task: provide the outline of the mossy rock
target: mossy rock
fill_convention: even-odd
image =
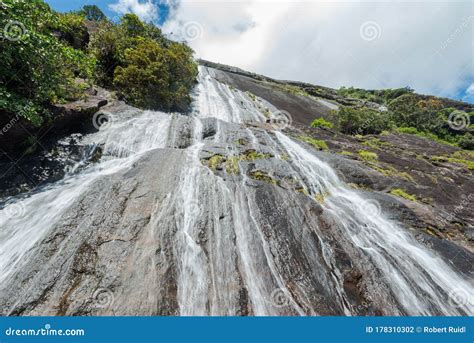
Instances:
[[[278,184],[277,180],[274,179],[265,172],[260,170],[253,170],[255,171],[251,171],[248,175],[250,175],[248,176],[256,180],[262,181],[273,185],[277,185]]]
[[[376,153],[365,150],[359,150],[358,152],[358,156],[363,160],[369,162],[377,162],[378,160],[378,156]]]
[[[325,141],[316,139],[309,136],[299,136],[299,139],[304,142],[311,144],[311,145],[319,150],[328,150],[328,147]]]
[[[395,188],[391,190],[390,191],[389,193],[396,196],[412,201],[416,202],[417,200],[417,198],[413,195],[407,193],[403,190],[399,188]]]

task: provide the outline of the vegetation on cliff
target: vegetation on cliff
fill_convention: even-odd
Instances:
[[[192,58],[193,51],[186,45],[168,40],[157,27],[140,21],[138,17],[130,14],[123,16],[118,24],[110,22],[97,6],[87,5],[80,11],[64,14],[55,12],[41,0],[20,1],[16,0],[5,0],[0,3],[0,26],[3,36],[0,42],[0,115],[19,116],[38,126],[51,117],[48,105],[81,98],[92,83],[114,88],[127,101],[137,106],[154,109],[162,109],[185,110],[189,102],[189,94],[197,73],[197,67]]]
[[[382,105],[382,110],[363,106],[355,107],[343,106],[338,112],[334,112],[340,125],[341,132],[352,134],[377,134],[387,130],[394,130],[401,133],[409,133],[458,146],[464,149],[474,149],[474,137],[471,132],[473,131],[472,125],[469,125],[474,113],[472,106],[452,100],[439,98],[432,96],[425,96],[415,93],[409,88],[378,90],[367,90],[343,87],[337,91],[339,95],[368,101]]]

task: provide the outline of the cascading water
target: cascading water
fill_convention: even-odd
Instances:
[[[135,235],[134,247],[120,253],[134,268],[121,268],[112,276],[116,300],[104,314],[173,313],[184,315],[292,315],[357,314],[356,301],[345,285],[346,272],[342,261],[350,258],[354,267],[367,272],[364,298],[386,314],[433,315],[464,315],[474,313],[468,304],[451,301],[450,294],[457,291],[472,296],[473,285],[428,248],[416,241],[408,231],[399,224],[387,219],[380,209],[366,211],[369,200],[344,185],[331,167],[302,145],[281,132],[274,132],[263,126],[267,116],[261,107],[274,109],[270,104],[254,99],[215,80],[210,69],[200,67],[199,84],[196,91],[193,111],[190,117],[147,111],[113,113],[111,121],[96,133],[86,136],[82,143],[102,148],[101,161],[89,168],[73,168],[65,179],[29,196],[8,199],[0,214],[0,284],[9,285],[26,265],[31,264],[44,239],[60,226],[61,219],[76,211],[77,202],[103,179],[120,173],[137,172],[137,164],[146,155],[158,149],[183,149],[185,162],[176,173],[176,187],[161,200],[154,203],[150,218]],[[291,192],[276,185],[272,175],[284,172],[290,181],[301,186],[300,192]],[[131,279],[151,278],[154,289],[138,290],[128,284]],[[216,168],[203,165],[203,153],[213,157]],[[137,309],[125,309],[128,299],[136,297]],[[312,214],[305,206],[320,206],[319,214]],[[170,307],[166,312],[159,308],[164,302]],[[257,183],[255,178],[267,183],[266,188]],[[55,254],[75,254],[64,249]],[[50,311],[55,305],[42,305]],[[177,126],[187,128],[176,133]],[[21,215],[11,215],[20,209]],[[253,158],[244,154],[251,151]]]
[[[407,313],[414,315],[428,315],[437,310],[444,314],[457,315],[472,311],[468,304],[460,304],[458,308],[454,308],[446,303],[447,294],[456,290],[469,295],[472,291],[472,285],[459,276],[440,258],[419,244],[402,228],[385,218],[383,214],[378,211],[371,213],[367,211],[367,202],[356,193],[344,186],[330,167],[282,133],[278,132],[275,135],[291,156],[295,166],[305,178],[310,195],[321,194],[326,194],[325,209],[329,211],[344,233],[351,237],[354,244],[368,255],[389,282],[392,289]]]
[[[103,162],[78,174],[70,173],[62,180],[27,198],[17,197],[7,200],[6,205],[0,212],[0,276],[0,283],[19,267],[22,259],[29,249],[44,236],[65,213],[69,207],[94,181],[103,176],[115,173],[125,168],[130,167],[140,154],[148,150],[165,146],[167,141],[166,136],[170,121],[169,115],[163,113],[146,111],[137,116],[133,116],[134,113],[123,112],[121,118],[109,118],[109,122],[98,132],[87,137],[83,143],[95,146],[103,146]],[[77,169],[73,166],[72,171]]]

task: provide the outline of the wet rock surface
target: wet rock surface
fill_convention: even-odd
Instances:
[[[12,251],[11,255],[1,256],[7,265],[0,264],[0,315],[415,315],[470,314],[470,309],[463,304],[453,303],[452,291],[469,289],[466,282],[472,278],[472,215],[469,210],[473,179],[470,170],[452,161],[433,161],[430,156],[441,153],[454,154],[458,150],[412,136],[397,135],[350,137],[326,130],[309,128],[298,121],[283,131],[272,123],[265,123],[266,110],[271,104],[217,82],[208,76],[217,74],[211,70],[200,81],[197,110],[189,116],[139,111],[123,104],[110,104],[103,109],[112,114],[111,125],[93,134],[76,138],[80,147],[96,147],[96,158],[87,159],[75,175],[41,194],[31,194],[23,201],[24,217],[7,220],[9,230],[0,233],[0,252]],[[48,225],[35,225],[38,220],[28,209],[52,201],[43,211]],[[302,134],[327,141],[328,151],[301,141]],[[369,162],[359,157],[358,150],[377,152],[378,160]],[[392,189],[402,189],[416,201],[392,193]]]
[[[423,206],[428,214],[416,223],[415,227],[427,234],[453,241],[474,253],[474,244],[472,240],[472,226],[474,216],[471,210],[474,200],[474,180],[472,167],[466,163],[474,163],[474,157],[458,148],[413,135],[392,133],[381,135],[353,136],[341,134],[329,129],[312,128],[308,125],[316,118],[329,118],[331,109],[317,102],[322,99],[343,105],[361,104],[359,100],[351,99],[352,103],[345,103],[333,90],[322,87],[320,92],[311,94],[311,88],[319,87],[301,83],[280,81],[206,61],[202,64],[217,68],[213,73],[218,80],[243,91],[248,91],[291,113],[293,128],[287,130],[294,138],[309,137],[324,141],[328,145],[330,154],[322,153],[317,155],[339,171],[341,177],[355,188],[387,193],[394,189],[400,189],[418,199],[417,203],[397,198],[412,210]],[[309,92],[312,97],[295,94],[292,90],[285,89],[285,85],[297,85]],[[377,153],[377,161],[366,161],[358,154],[361,150]],[[404,220],[403,215],[399,220],[414,225],[413,220]],[[463,103],[453,102],[453,106],[459,107]]]
[[[0,124],[5,130],[0,136],[0,197],[6,197],[41,188],[49,183],[59,180],[64,177],[67,169],[82,160],[90,158],[92,161],[100,156],[98,150],[92,150],[78,144],[83,134],[96,131],[100,125],[94,125],[94,114],[110,102],[114,101],[111,94],[99,86],[90,90],[87,98],[64,104],[55,105],[51,107],[54,119],[39,127],[35,127],[24,119],[19,117],[6,118],[2,116],[6,121]]]

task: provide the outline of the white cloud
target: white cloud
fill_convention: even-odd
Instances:
[[[113,11],[117,13],[122,15],[128,13],[132,13],[137,15],[141,19],[147,22],[153,21],[158,19],[158,9],[156,5],[150,0],[142,2],[138,0],[120,0],[114,4],[110,4],[108,7]]]
[[[466,90],[466,94],[473,95],[474,95],[474,83],[471,83],[469,87]]]
[[[471,83],[467,89],[465,90],[465,94],[462,99],[462,100],[470,103],[474,103],[474,83]]]
[[[164,32],[179,32],[187,22],[198,22],[203,30],[198,38],[189,41],[199,57],[236,66],[278,78],[300,80],[333,87],[348,86],[371,88],[402,87],[408,85],[420,92],[449,96],[454,96],[467,87],[466,80],[473,76],[473,20],[471,2],[389,2],[267,1],[249,0],[251,1],[223,2],[211,1],[205,2],[183,1],[172,7],[169,18],[163,28]]]

